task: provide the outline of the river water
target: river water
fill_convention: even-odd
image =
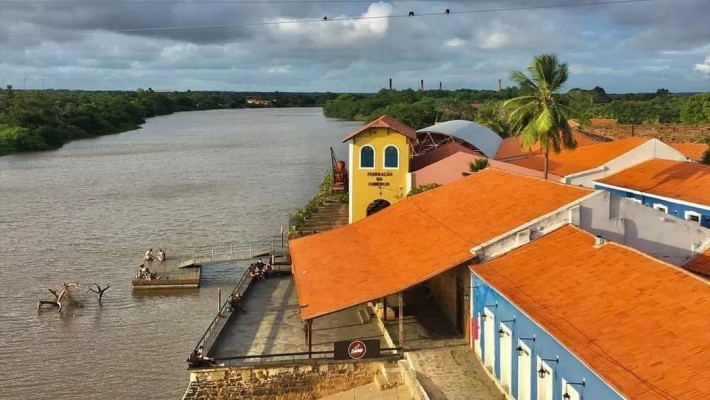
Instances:
[[[0,157],[0,382],[0,398],[105,399],[127,398],[180,399],[188,383],[185,359],[216,313],[218,287],[230,291],[243,266],[231,262],[203,268],[203,287],[178,293],[141,294],[132,292],[130,281],[147,247],[166,249],[167,256],[198,245],[251,239],[257,236],[278,235],[281,225],[287,225],[288,214],[304,204],[316,191],[321,178],[330,166],[330,145],[341,159],[348,157],[341,139],[360,124],[323,118],[322,109],[292,109],[226,110],[181,113],[151,119],[138,131],[73,142],[55,151]],[[47,290],[71,281],[80,281],[84,307],[68,307],[61,314],[52,309],[36,311],[37,300],[54,298]],[[86,287],[92,282],[111,286],[100,305]]]

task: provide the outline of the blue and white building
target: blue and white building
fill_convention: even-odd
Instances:
[[[518,400],[604,400],[627,399],[710,398],[710,387],[705,376],[710,352],[710,320],[706,315],[710,302],[710,284],[680,269],[623,246],[604,242],[577,228],[568,225],[492,260],[472,266],[471,291],[472,347],[486,369],[511,397]]]

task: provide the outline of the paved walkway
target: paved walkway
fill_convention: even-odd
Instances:
[[[443,347],[427,350],[418,350],[410,353],[410,358],[413,364],[420,382],[432,400],[494,400],[505,399],[505,397],[485,372],[468,345],[459,345],[448,347]]]
[[[291,277],[287,276],[253,282],[243,300],[243,312],[235,314],[226,324],[210,351],[210,356],[219,359],[223,359],[235,356],[301,352],[307,351],[304,328],[300,318],[295,285]],[[386,347],[383,336],[374,321],[363,324],[358,316],[357,309],[353,308],[315,319],[313,326],[313,351],[333,351],[333,341],[353,339],[381,339],[381,346]],[[270,358],[264,360],[283,361],[291,358],[287,357],[282,359]],[[259,360],[250,358],[250,363]]]
[[[404,346],[409,355],[417,374],[418,379],[432,400],[482,400],[505,399],[503,394],[485,372],[467,343],[444,316],[435,303],[426,295],[426,291],[421,287],[414,287],[404,293]],[[397,341],[398,325],[397,320],[386,322],[387,329],[393,339]],[[397,296],[390,296],[387,301],[392,305],[396,305]]]
[[[374,383],[362,386],[343,392],[322,398],[319,400],[411,400],[411,397],[403,384],[390,389],[380,391]]]

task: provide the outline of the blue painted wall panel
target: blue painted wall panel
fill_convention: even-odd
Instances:
[[[515,318],[515,323],[504,323],[512,332],[513,348],[517,347],[521,337],[527,338],[536,337],[534,342],[526,340],[522,342],[532,350],[531,387],[530,399],[537,399],[537,357],[548,359],[554,359],[559,356],[559,363],[551,362],[546,362],[553,371],[552,376],[548,375],[545,379],[553,379],[553,399],[561,400],[564,393],[561,384],[562,378],[571,383],[585,381],[585,387],[575,385],[574,389],[580,393],[582,399],[595,400],[614,400],[623,398],[555,339],[529,318],[520,310],[474,273],[472,277],[471,310],[471,318],[478,318],[483,312],[484,306],[495,315],[494,329],[495,335],[496,358],[494,371],[499,380],[501,375],[501,362],[499,355],[500,338],[497,332],[500,327],[500,320],[509,320]],[[519,398],[518,387],[518,354],[513,350],[512,357],[512,371],[511,394],[515,399]],[[491,321],[481,321],[480,333],[481,355],[485,358],[485,324]]]
[[[653,204],[661,204],[667,207],[669,214],[682,219],[685,219],[685,211],[692,211],[700,214],[700,225],[707,228],[710,228],[710,211],[696,207],[692,207],[684,204],[680,204],[661,199],[648,194],[638,194],[631,192],[609,188],[602,185],[596,185],[594,189],[599,189],[604,190],[621,197],[631,199],[640,200],[642,204],[653,208]]]

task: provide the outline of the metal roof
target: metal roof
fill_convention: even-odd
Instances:
[[[434,133],[448,135],[465,141],[474,146],[487,157],[494,158],[503,139],[492,130],[485,126],[475,122],[464,120],[451,120],[433,125],[416,131],[422,133]]]

